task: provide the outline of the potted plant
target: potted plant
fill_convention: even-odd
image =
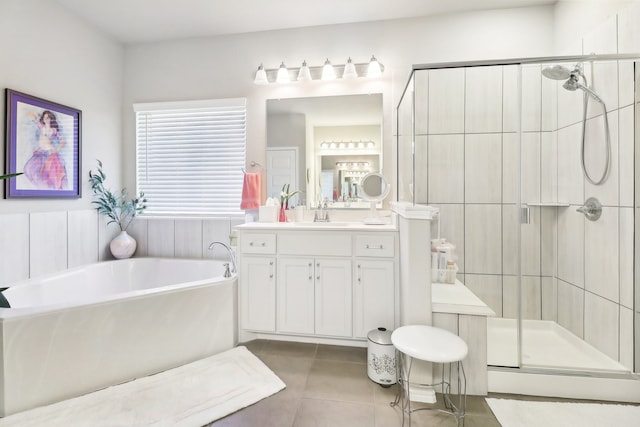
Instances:
[[[135,240],[127,232],[128,228],[134,220],[136,216],[145,210],[147,200],[144,196],[143,192],[138,193],[138,197],[130,199],[124,187],[117,196],[104,186],[106,175],[102,169],[102,162],[98,160],[98,167],[96,173],[89,171],[89,180],[95,199],[92,203],[96,204],[96,210],[108,218],[107,224],[115,223],[120,229],[120,233],[110,242],[110,250],[114,257],[119,259],[131,257],[135,251],[137,244]]]
[[[290,198],[297,194],[302,192],[299,190],[295,190],[297,191],[290,192],[290,184],[284,184],[280,196],[280,203],[279,222],[286,222],[286,212],[289,208],[289,202]]]
[[[11,178],[17,176],[21,175],[23,173],[13,173],[15,174],[0,175],[0,180],[3,180]]]

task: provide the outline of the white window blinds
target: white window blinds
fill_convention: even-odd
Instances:
[[[243,213],[240,208],[246,149],[246,100],[242,98],[183,102],[135,104],[137,159],[136,163],[137,189],[145,193],[147,200],[147,214],[221,214],[230,215]]]

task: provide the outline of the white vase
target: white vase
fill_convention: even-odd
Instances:
[[[113,256],[118,259],[123,259],[131,257],[134,253],[136,249],[137,245],[136,240],[132,237],[125,231],[121,231],[110,243],[110,249]]]

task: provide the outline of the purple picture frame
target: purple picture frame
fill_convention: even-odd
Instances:
[[[12,90],[6,88],[6,174],[21,173],[23,174],[6,180],[5,198],[81,198],[81,169],[80,165],[81,151],[81,111],[70,107]]]

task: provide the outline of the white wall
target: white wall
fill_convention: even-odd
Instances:
[[[630,6],[638,1],[624,0],[561,0],[554,7],[554,55],[579,55],[583,53],[582,45],[583,37],[605,21],[609,17],[615,17],[616,13]],[[585,50],[584,54],[594,53],[593,50]],[[595,53],[617,53],[597,51]]]
[[[0,89],[9,88],[51,101],[82,110],[82,200],[0,200],[1,213],[12,212],[65,210],[89,208],[91,199],[85,176],[90,168],[95,168],[95,159],[100,158],[103,162],[114,187],[120,186],[121,130],[121,102],[123,79],[123,47],[83,23],[52,2],[44,0],[0,0]],[[0,153],[4,158],[5,144],[1,144]],[[0,124],[0,129],[4,136],[4,119]],[[1,113],[3,118],[5,113],[3,101]]]
[[[135,186],[133,113],[131,105],[136,102],[232,97],[248,97],[248,159],[263,163],[266,137],[266,100],[270,98],[352,94],[379,92],[384,94],[384,131],[385,169],[388,176],[395,180],[394,111],[412,64],[496,58],[542,56],[552,54],[557,27],[566,23],[556,15],[559,7],[521,8],[435,16],[426,18],[321,27],[137,45],[124,48],[52,2],[45,0],[0,0],[0,87],[7,87],[83,110],[82,155],[83,198],[76,200],[0,200],[0,259],[1,283],[9,270],[12,278],[28,277],[30,271],[40,273],[107,257],[105,247],[113,231],[98,223],[92,208],[90,191],[84,179],[98,158],[104,161],[111,188]],[[357,62],[366,62],[374,53],[386,67],[384,77],[377,81],[342,82],[260,87],[253,85],[254,72],[261,61],[269,68],[276,68],[283,59],[289,66],[298,66],[304,58],[312,65],[320,65],[328,57],[338,64],[350,56]],[[169,232],[143,221],[135,229],[149,246]],[[50,251],[58,254],[54,263],[42,261]],[[151,247],[141,252],[153,254],[157,251]],[[0,129],[4,135],[4,121],[0,121]],[[0,144],[0,155],[4,156],[4,145]],[[55,228],[55,238],[48,232]],[[182,253],[176,246],[173,253]]]
[[[0,286],[10,281],[58,270],[99,259],[99,234],[105,229],[98,226],[98,218],[91,204],[91,193],[86,181],[88,170],[95,167],[95,158],[103,159],[111,183],[115,188],[121,184],[121,102],[123,79],[123,47],[86,25],[51,1],[41,0],[0,0],[0,89],[8,88],[82,110],[81,180],[82,199],[32,199],[26,200],[0,199]],[[0,110],[0,134],[5,135],[5,105],[3,92]],[[0,157],[5,157],[5,142],[0,145]]]
[[[383,93],[385,174],[395,181],[395,160],[392,156],[395,144],[393,137],[395,107],[413,64],[464,60],[549,55],[552,49],[553,8],[537,7],[445,15],[425,18],[318,27],[130,46],[126,50],[125,86],[123,107],[124,119],[126,183],[132,186],[134,181],[134,124],[131,106],[135,102],[234,97],[248,97],[248,144],[247,159],[264,163],[266,140],[266,100],[270,98],[370,93]],[[281,86],[257,86],[253,84],[255,71],[261,62],[268,68],[277,68],[282,60],[291,67],[298,67],[304,59],[311,65],[321,65],[328,56],[334,63],[344,63],[350,55],[355,62],[367,62],[373,53],[385,66],[384,77],[379,81],[335,82],[330,84],[314,82]]]

